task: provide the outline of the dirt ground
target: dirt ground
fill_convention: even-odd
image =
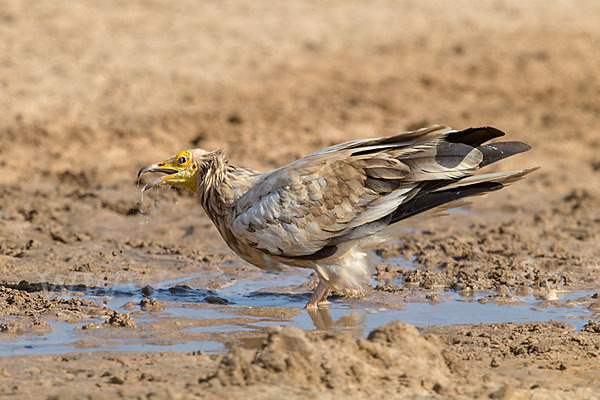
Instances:
[[[80,295],[129,283],[138,286],[203,273],[189,293],[199,289],[199,305],[190,299],[190,306],[209,311],[233,308],[217,291],[234,279],[256,279],[258,273],[231,253],[189,193],[165,190],[150,193],[142,206],[136,170],[187,148],[223,148],[233,163],[266,171],[326,146],[351,139],[386,135],[438,123],[458,128],[491,125],[507,132],[507,139],[528,142],[534,149],[491,168],[514,169],[540,165],[538,172],[504,190],[475,200],[468,210],[416,224],[398,241],[378,249],[383,258],[402,256],[418,265],[417,270],[382,262],[371,298],[383,304],[402,302],[416,293],[435,301],[436,292],[451,290],[466,295],[487,292],[478,302],[504,304],[532,295],[553,307],[571,307],[560,295],[574,291],[586,292],[574,302],[589,312],[590,320],[582,331],[560,321],[418,327],[394,321],[361,337],[316,324],[314,330],[272,326],[243,334],[214,332],[215,341],[234,341],[228,352],[139,351],[78,352],[0,356],[0,397],[5,398],[312,398],[485,398],[500,399],[597,398],[600,388],[600,197],[600,3],[594,0],[570,1],[290,1],[76,1],[1,0],[0,7],[0,345],[27,335],[48,335],[56,322],[85,322],[82,331],[121,332],[126,341],[174,328],[164,322],[149,328],[139,322],[140,313],[168,307],[148,294],[130,315]],[[306,311],[279,307],[261,307],[231,317],[241,325],[245,317],[286,318]],[[99,347],[106,336],[91,333],[80,349]],[[289,290],[305,301],[314,280]],[[175,324],[200,324],[182,317]]]

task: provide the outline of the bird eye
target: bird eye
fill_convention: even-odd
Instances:
[[[188,159],[184,156],[182,156],[178,158],[178,163],[181,164],[185,164],[187,160]]]

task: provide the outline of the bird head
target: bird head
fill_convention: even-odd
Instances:
[[[138,181],[144,173],[151,172],[159,172],[167,174],[150,182],[143,187],[142,192],[151,187],[165,185],[184,187],[194,192],[197,192],[198,179],[201,179],[202,172],[198,171],[205,171],[208,163],[212,159],[215,152],[210,152],[200,149],[195,149],[191,150],[185,150],[164,161],[142,167],[138,172]]]

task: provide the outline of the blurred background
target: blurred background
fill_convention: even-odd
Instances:
[[[527,141],[535,148],[525,159],[507,160],[508,166],[542,165],[544,169],[528,182],[536,189],[566,192],[574,185],[585,186],[600,180],[600,84],[598,76],[600,41],[598,1],[383,1],[175,1],[41,1],[1,0],[0,11],[0,183],[7,184],[24,181],[131,186],[138,168],[189,147],[224,148],[235,162],[260,169],[274,168],[326,145],[359,137],[382,136],[437,123],[459,128],[489,124],[507,132],[509,139]]]

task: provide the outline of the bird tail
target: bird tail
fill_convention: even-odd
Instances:
[[[447,214],[448,210],[467,206],[471,203],[464,199],[468,197],[480,196],[500,189],[523,178],[539,167],[513,171],[483,174],[469,177],[457,182],[434,191],[418,195],[402,205],[401,209],[397,209],[393,215],[389,225],[384,229],[360,240],[360,248],[368,249],[395,239],[414,228],[415,224]],[[402,223],[397,223],[410,218],[410,226]]]
[[[475,175],[467,177],[438,189],[419,193],[410,200],[405,203],[393,213],[390,224],[395,223],[440,206],[468,197],[483,195],[500,189],[523,178],[527,175],[540,168],[536,167],[513,171]]]

